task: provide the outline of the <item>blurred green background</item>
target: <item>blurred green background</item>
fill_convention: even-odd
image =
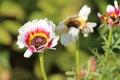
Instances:
[[[99,36],[98,27],[100,25],[100,21],[97,16],[97,12],[100,12],[105,13],[106,11],[106,7],[109,3],[113,5],[113,0],[64,0],[0,0],[0,80],[40,80],[41,78],[39,67],[38,57],[38,53],[33,55],[28,59],[24,58],[23,55],[26,49],[27,48],[21,49],[20,50],[16,44],[18,32],[18,29],[25,23],[30,20],[47,18],[51,20],[57,25],[61,20],[66,19],[66,17],[70,16],[74,14],[77,14],[82,6],[86,4],[87,5],[92,8],[91,9],[91,13],[89,17],[88,21],[93,21],[98,23],[97,27],[95,29],[94,33],[89,35],[90,36],[86,38],[85,39],[81,33],[80,36],[80,55],[81,65],[85,63],[93,54],[91,54],[90,49],[91,48],[98,48],[98,50],[102,52],[101,43],[101,38],[100,40],[98,36]],[[74,54],[75,50],[75,46],[76,45],[72,44],[66,47],[62,46],[59,41],[57,46],[55,47],[58,49],[54,50],[56,51],[50,50],[45,51],[45,66],[49,80],[66,80],[65,71],[70,70],[75,68],[75,56]]]

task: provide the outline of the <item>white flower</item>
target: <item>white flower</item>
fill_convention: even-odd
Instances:
[[[71,42],[75,42],[77,39],[78,41],[79,35],[80,30],[84,35],[86,38],[88,35],[88,34],[93,32],[93,29],[96,25],[96,23],[92,22],[86,22],[91,11],[91,9],[86,5],[84,5],[81,9],[77,15],[71,16],[69,17],[65,20],[61,21],[58,25],[56,29],[58,31],[62,34],[61,37],[61,43],[66,46]]]
[[[54,29],[55,31],[55,26],[52,21],[49,20],[45,18],[46,19],[41,20],[43,19],[37,20],[33,20],[32,22],[28,22],[22,26],[19,30],[20,35],[19,33],[18,38],[18,39],[17,43],[19,47],[19,48],[28,47],[28,48],[24,54],[24,57],[29,58],[33,53],[34,52],[43,52],[44,49],[56,49],[52,47],[56,46],[59,39],[60,38],[56,35],[55,34]]]

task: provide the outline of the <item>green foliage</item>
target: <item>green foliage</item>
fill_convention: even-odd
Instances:
[[[1,33],[0,40],[0,44],[6,45],[10,45],[12,40],[12,38],[8,31],[5,30],[2,26],[1,24],[0,27],[0,35]]]
[[[119,33],[120,35],[119,28],[118,26],[117,28],[113,30],[112,39],[112,43],[109,45],[111,45],[110,48],[111,53],[120,53],[120,37]],[[105,50],[106,50],[106,46],[108,41],[107,39],[108,35],[107,37],[108,32],[107,32],[103,34],[101,34],[101,36],[104,41],[103,43],[102,41],[103,46],[101,47]],[[119,30],[116,30],[117,29]]]
[[[4,16],[14,17],[19,20],[22,20],[24,18],[25,14],[24,10],[22,8],[19,4],[12,1],[6,1],[4,0],[1,4],[1,15]]]
[[[11,33],[15,35],[19,34],[18,33],[18,30],[21,25],[19,25],[21,24],[15,21],[7,20],[6,19],[3,23],[4,28]]]
[[[65,76],[60,74],[57,74],[50,76],[49,80],[66,80]]]
[[[10,56],[8,51],[3,51],[1,52],[0,53],[0,69],[1,67],[4,68],[11,69],[11,68],[10,65],[11,67],[9,60],[10,60]]]

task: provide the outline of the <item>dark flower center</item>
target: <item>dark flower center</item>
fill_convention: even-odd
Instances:
[[[120,17],[111,16],[110,18],[113,20],[113,25],[118,26],[119,22],[120,24],[119,20],[120,22]]]
[[[37,48],[43,45],[47,42],[46,38],[42,36],[38,36],[34,37],[31,41],[31,44],[35,46],[35,48]]]
[[[114,22],[115,20],[117,19],[113,16],[111,17]]]
[[[73,27],[77,28],[81,25],[80,21],[76,20],[70,20],[72,21],[68,22],[67,26],[68,28]]]

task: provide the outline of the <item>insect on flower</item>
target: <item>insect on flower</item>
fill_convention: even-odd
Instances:
[[[28,22],[22,26],[19,30],[18,40],[17,43],[19,47],[19,48],[28,47],[28,48],[24,54],[24,57],[29,58],[33,53],[34,52],[43,52],[44,49],[56,49],[52,47],[56,46],[59,39],[60,38],[56,35],[55,34],[54,29],[55,31],[55,26],[52,21],[49,20],[45,18],[46,19],[41,20],[43,19],[37,20],[33,20],[32,22]]]
[[[80,30],[84,35],[86,38],[88,35],[88,34],[93,32],[93,29],[96,25],[96,23],[92,22],[86,22],[88,18],[89,13],[90,15],[91,9],[86,5],[84,5],[81,9],[77,15],[74,15],[69,17],[65,20],[62,21],[58,24],[57,29],[61,34],[62,32],[61,39],[61,43],[66,46],[71,42],[75,42],[77,39],[78,41],[79,35]]]
[[[106,23],[108,25],[109,29],[111,29],[116,26],[119,26],[120,24],[120,9],[118,7],[118,2],[115,0],[114,1],[114,6],[110,5],[108,5],[106,10],[108,15],[109,16],[104,16],[99,13],[97,14],[100,19],[105,21],[106,22],[101,25],[102,26],[104,26]]]

